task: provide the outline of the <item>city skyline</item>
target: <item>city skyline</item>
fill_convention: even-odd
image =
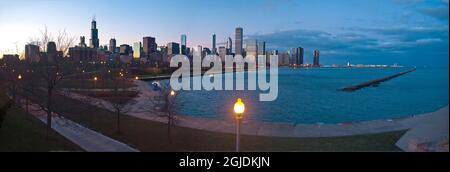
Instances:
[[[235,37],[235,27],[244,27],[244,42],[248,39],[255,39],[267,42],[267,50],[277,50],[283,52],[290,48],[301,46],[305,48],[305,63],[312,63],[313,51],[318,48],[321,52],[321,60],[327,64],[352,62],[379,63],[389,64],[394,63],[413,65],[419,62],[426,64],[448,64],[448,38],[448,0],[423,1],[401,0],[377,1],[327,1],[337,6],[321,6],[321,2],[305,1],[294,1],[286,0],[282,2],[266,0],[243,2],[237,8],[244,9],[252,4],[257,9],[249,9],[241,15],[230,13],[225,18],[221,15],[233,8],[233,2],[227,1],[217,1],[211,2],[199,0],[194,0],[187,3],[173,0],[168,2],[158,1],[133,1],[127,4],[132,11],[120,13],[110,13],[123,3],[118,1],[112,5],[105,2],[69,1],[60,2],[52,1],[21,1],[0,2],[0,32],[2,39],[0,43],[0,53],[14,53],[16,43],[23,52],[24,44],[30,38],[37,35],[46,25],[52,33],[64,29],[78,40],[81,35],[90,39],[90,21],[95,15],[99,32],[100,46],[108,45],[111,38],[116,38],[117,45],[126,44],[131,45],[146,36],[155,37],[157,45],[165,45],[170,42],[179,42],[181,34],[186,34],[188,38],[187,46],[193,48],[199,45],[212,48],[211,34],[217,34],[217,47],[225,45],[228,37]],[[138,6],[145,6],[149,4],[162,8],[156,11],[148,10],[139,13]],[[40,6],[47,11],[32,15],[32,10],[26,8]],[[305,13],[292,15],[289,10],[302,9]],[[249,18],[246,12],[256,12],[260,16],[253,18]],[[350,5],[362,8],[372,6],[364,11],[348,8]],[[183,16],[178,15],[184,11],[179,8],[183,6],[190,12]],[[20,3],[35,4],[20,9]],[[161,11],[170,7],[174,10],[169,14]],[[54,15],[65,9],[67,15]],[[211,9],[197,9],[208,5]],[[179,23],[172,21],[178,16]],[[79,7],[68,10],[68,6]],[[128,16],[137,20],[127,20]],[[351,12],[358,12],[358,17]],[[383,12],[377,12],[381,7]],[[427,55],[427,60],[421,59]],[[128,24],[132,27],[123,27]],[[224,20],[229,18],[234,20]]]

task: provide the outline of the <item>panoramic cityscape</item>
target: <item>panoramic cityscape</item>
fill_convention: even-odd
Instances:
[[[62,1],[0,1],[0,152],[253,152],[448,152],[448,78],[448,0],[422,1],[395,0],[367,1],[352,0],[319,2],[307,0],[282,0],[218,1],[195,0],[187,2],[179,0],[129,1],[98,1],[74,0]],[[271,165],[268,157],[249,157],[249,164],[230,164],[241,168],[245,166],[263,167]],[[179,161],[179,166],[196,166],[188,162],[196,160],[187,158]],[[205,161],[205,167],[211,168],[213,162]]]

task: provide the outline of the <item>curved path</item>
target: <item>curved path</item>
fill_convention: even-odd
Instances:
[[[133,148],[123,143],[106,136],[102,134],[87,128],[77,123],[63,117],[57,114],[53,113],[52,120],[52,129],[79,146],[84,150],[88,152],[139,152],[139,150]],[[47,113],[44,111],[37,105],[33,103],[29,103],[30,114],[34,116],[38,119],[45,124],[47,123]],[[26,105],[22,102],[21,104],[22,108],[26,109]]]

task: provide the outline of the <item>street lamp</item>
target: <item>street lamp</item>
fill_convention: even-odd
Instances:
[[[171,97],[172,95],[172,97],[176,95],[175,91],[173,90],[171,90],[170,95]]]
[[[137,76],[136,75],[135,80],[139,80],[139,77]]]
[[[97,87],[97,81],[98,79],[96,75],[94,78],[94,95],[97,96],[97,89],[96,91]]]
[[[22,75],[20,73],[17,78],[19,79],[17,80],[21,80],[22,79]]]
[[[235,117],[237,121],[236,130],[236,152],[239,152],[240,150],[240,129],[241,121],[243,117],[243,113],[245,112],[245,105],[241,98],[238,98],[234,106]]]

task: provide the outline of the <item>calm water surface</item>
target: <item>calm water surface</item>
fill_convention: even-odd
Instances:
[[[435,111],[447,105],[449,96],[448,73],[448,68],[419,68],[416,72],[410,73],[381,84],[377,87],[370,87],[352,93],[339,91],[339,88],[394,74],[406,70],[406,68],[329,68],[301,69],[279,68],[279,95],[277,100],[272,102],[259,102],[259,91],[182,91],[177,100],[176,105],[178,113],[193,116],[218,119],[233,120],[232,106],[236,98],[242,97],[247,105],[245,120],[272,122],[307,123],[338,123],[342,122],[397,118]]]

